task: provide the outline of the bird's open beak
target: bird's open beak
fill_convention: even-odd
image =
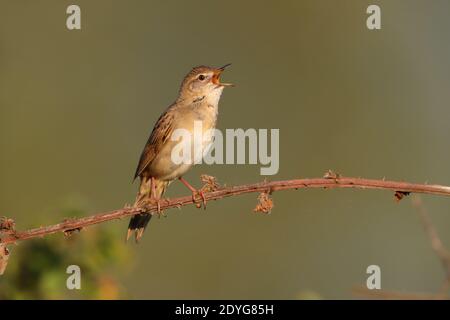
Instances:
[[[212,78],[212,82],[216,85],[221,86],[234,86],[234,84],[230,83],[224,83],[220,82],[220,77],[221,73],[225,70],[225,68],[231,65],[232,64],[227,64],[222,67],[217,69],[216,70]]]

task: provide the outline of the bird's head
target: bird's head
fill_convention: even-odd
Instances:
[[[222,73],[230,64],[228,64],[220,68],[215,68],[204,66],[199,66],[194,68],[187,74],[182,83],[180,90],[180,98],[187,98],[191,97],[195,98],[200,97],[220,96],[224,88],[228,86],[234,86],[230,83],[224,83],[220,82],[220,77]]]

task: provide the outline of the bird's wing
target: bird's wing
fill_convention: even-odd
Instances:
[[[173,130],[173,124],[174,116],[172,111],[171,113],[171,107],[166,112],[162,114],[156,123],[150,136],[147,142],[141,155],[139,163],[135,173],[134,179],[142,174],[142,173],[148,166],[152,162],[155,157],[160,151],[163,146],[171,135]]]

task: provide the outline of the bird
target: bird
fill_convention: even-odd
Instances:
[[[171,139],[171,135],[178,129],[183,129],[193,133],[195,121],[201,121],[203,133],[212,132],[216,125],[218,113],[218,106],[220,98],[225,87],[234,86],[230,83],[224,83],[220,81],[221,73],[231,64],[227,64],[222,67],[216,68],[202,65],[195,67],[184,77],[179,90],[177,99],[164,111],[157,121],[141,154],[134,178],[140,178],[140,185],[133,207],[140,207],[148,203],[156,205],[160,215],[160,201],[170,183],[178,178],[192,193],[193,201],[199,194],[205,208],[206,202],[202,191],[197,190],[182,177],[199,159],[202,155],[192,152],[192,160],[179,163],[172,160],[172,151],[178,142]],[[130,220],[127,232],[127,241],[134,232],[136,243],[140,240],[152,216],[148,213],[140,213],[133,216]],[[201,141],[194,141],[199,139],[198,135],[194,135],[193,145],[200,144],[204,149],[212,144],[212,136],[204,138],[200,136]]]

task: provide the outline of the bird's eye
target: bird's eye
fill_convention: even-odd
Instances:
[[[201,82],[202,81],[206,78],[205,77],[202,73],[201,76],[200,74],[198,78]]]

